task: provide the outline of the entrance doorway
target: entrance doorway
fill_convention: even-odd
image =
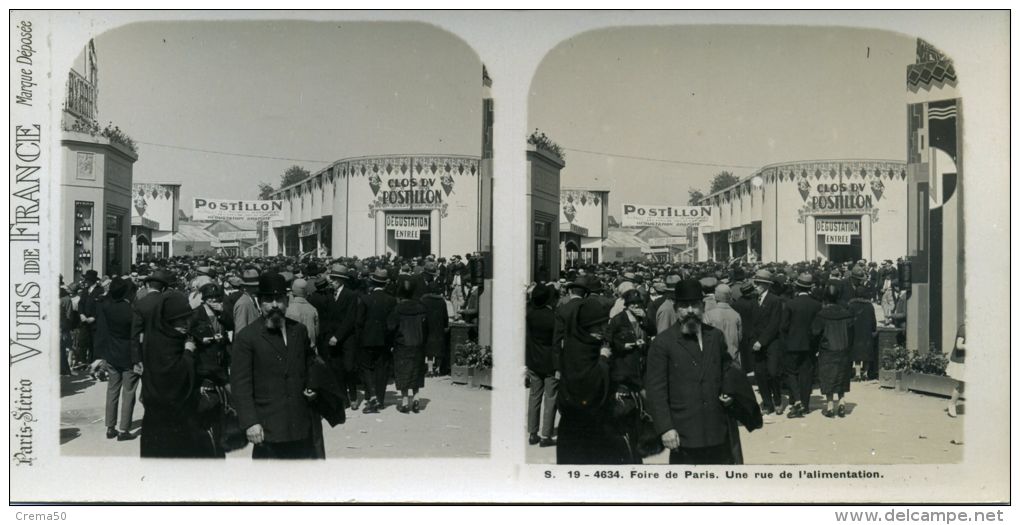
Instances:
[[[425,257],[431,253],[431,234],[430,230],[421,230],[419,233],[419,239],[415,240],[398,240],[394,239],[397,245],[397,255],[405,258],[420,257]],[[395,236],[395,232],[388,232],[390,236]]]
[[[386,234],[386,245],[389,252],[404,258],[423,257],[433,253],[432,238],[432,231],[433,225],[429,213],[418,213],[414,212],[400,213],[388,213],[385,218]]]
[[[852,235],[850,245],[828,245],[828,258],[835,263],[854,262],[861,260],[862,256],[862,244],[860,235]],[[824,234],[819,240],[824,244]]]

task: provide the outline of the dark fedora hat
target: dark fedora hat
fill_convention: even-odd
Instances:
[[[224,294],[223,288],[215,283],[208,283],[201,286],[199,290],[202,300],[222,298]]]
[[[283,276],[274,272],[268,272],[259,276],[257,294],[259,296],[271,296],[275,297],[287,294],[287,284]]]
[[[98,274],[96,270],[91,269],[84,272],[83,279],[87,282],[98,282]]]
[[[579,327],[586,328],[604,323],[609,320],[609,308],[601,301],[597,298],[588,298],[583,301],[578,308],[577,315],[577,324]]]
[[[128,294],[131,285],[130,280],[118,278],[112,280],[109,289],[109,297],[115,301],[124,299]]]
[[[539,308],[548,304],[550,299],[554,296],[554,292],[552,288],[545,284],[539,284],[532,290],[531,297],[532,306]]]
[[[567,284],[566,287],[568,290],[573,288],[577,288],[581,289],[586,293],[590,291],[589,286],[589,279],[585,276],[580,276],[573,281]]]
[[[193,313],[187,296],[179,292],[174,292],[165,295],[161,307],[163,320],[168,322],[187,317]]]
[[[145,283],[152,281],[159,282],[166,286],[170,285],[173,279],[169,272],[165,270],[161,269],[157,269],[147,276],[144,280]]]
[[[698,280],[688,279],[679,283],[676,287],[674,295],[674,306],[689,306],[703,301],[704,297],[701,284]]]

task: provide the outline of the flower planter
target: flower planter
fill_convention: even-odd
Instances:
[[[879,384],[881,388],[896,388],[897,384],[897,380],[901,380],[903,372],[902,371],[881,369],[879,372]]]
[[[455,384],[467,384],[471,382],[475,368],[464,366],[452,365],[451,368],[451,382]]]
[[[492,368],[483,368],[481,369],[475,369],[473,377],[475,386],[488,388],[492,388]]]
[[[947,397],[950,396],[957,382],[952,377],[920,373],[907,373],[904,381],[908,389],[917,392]]]

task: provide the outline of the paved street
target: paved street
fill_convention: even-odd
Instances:
[[[784,416],[765,416],[765,427],[752,433],[740,428],[745,464],[931,464],[960,462],[964,456],[962,443],[964,417],[949,418],[944,411],[947,399],[880,388],[877,382],[853,383],[847,397],[847,418],[826,419],[821,412],[825,400],[815,390],[812,401],[812,412],[802,419],[788,419]],[[530,446],[527,453],[528,463],[555,463],[555,447],[542,448]],[[668,452],[645,460],[646,464],[668,464]],[[521,433],[521,442],[526,443],[526,432]]]
[[[426,387],[419,393],[424,409],[418,414],[401,414],[395,408],[396,399],[392,384],[387,396],[388,405],[381,413],[369,415],[348,411],[347,423],[333,428],[324,423],[326,458],[462,457],[479,458],[488,456],[490,445],[490,411],[491,391],[462,385],[453,385],[447,377],[426,378]],[[66,455],[99,456],[138,456],[139,439],[122,442],[105,438],[104,411],[106,383],[98,382],[80,373],[72,378],[62,378],[61,452]],[[138,402],[131,431],[136,434],[140,431],[144,407]],[[247,447],[227,455],[231,458],[250,458],[251,448]]]

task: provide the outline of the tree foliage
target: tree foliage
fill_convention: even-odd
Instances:
[[[688,204],[691,205],[696,205],[704,198],[704,194],[699,190],[695,188],[690,188],[688,192],[689,197]]]
[[[271,200],[271,195],[275,190],[272,184],[265,182],[260,182],[258,186],[258,195],[259,200]]]
[[[293,165],[285,171],[285,172],[281,177],[280,188],[282,188],[306,179],[310,176],[310,172],[301,166]]]
[[[306,169],[297,165],[293,165],[284,172],[280,178],[280,186],[274,187],[271,183],[263,182],[259,182],[258,189],[259,200],[271,200],[271,194],[278,189],[283,188],[304,180],[310,177],[310,172]]]
[[[709,193],[711,194],[729,187],[739,182],[739,178],[729,171],[721,171],[713,177]]]

